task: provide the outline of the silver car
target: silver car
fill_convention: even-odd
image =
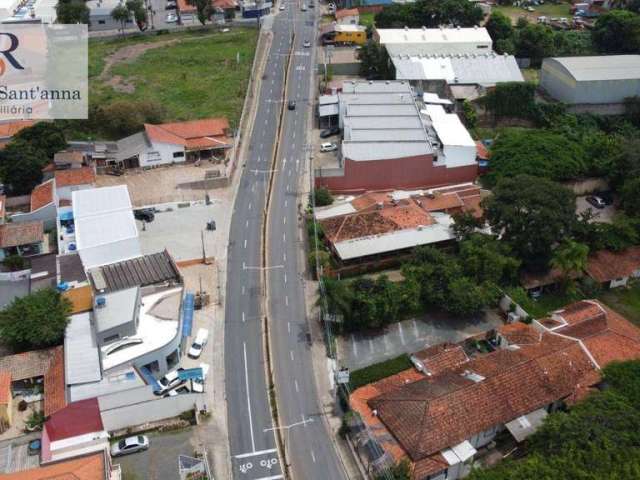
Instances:
[[[149,448],[149,438],[145,435],[134,436],[125,438],[111,445],[111,456],[114,457],[121,456],[146,450]]]

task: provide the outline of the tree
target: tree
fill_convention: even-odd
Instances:
[[[483,221],[477,218],[470,212],[466,211],[460,213],[454,213],[452,216],[454,223],[452,228],[457,240],[460,241],[464,240],[470,237],[477,229],[482,227]]]
[[[11,142],[2,150],[0,150],[0,176],[5,184],[9,185],[11,193],[18,195],[22,195],[29,194],[35,186],[41,182],[43,175],[42,170],[48,162],[46,154],[41,150],[35,148],[28,143],[20,140]]]
[[[510,18],[509,18],[500,11],[493,11],[485,25],[485,27],[490,35],[494,43],[498,42],[500,40],[506,40],[511,39],[514,33]]]
[[[586,268],[589,250],[589,246],[569,239],[567,239],[554,250],[550,263],[551,266],[558,269],[562,272],[564,288],[567,291],[571,292],[574,285],[572,275],[581,273]]]
[[[424,26],[428,28],[435,28],[441,25],[451,25],[463,27],[470,27],[476,25],[482,20],[484,15],[481,9],[473,3],[462,0],[419,0],[414,3],[406,4],[395,4],[387,6],[375,16],[375,24],[377,28],[401,28],[405,26],[416,28]]]
[[[114,8],[111,12],[111,16],[114,21],[119,22],[121,26],[122,33],[124,36],[124,31],[126,23],[130,20],[131,13],[126,6],[120,4]]]
[[[357,54],[360,61],[360,75],[367,78],[373,78],[382,80],[386,80],[395,78],[393,66],[385,48],[373,40],[368,40],[366,44],[359,50]]]
[[[60,0],[56,6],[56,10],[57,22],[63,24],[88,24],[90,12],[86,4],[83,0]]]
[[[127,10],[132,14],[140,31],[146,30],[147,16],[147,12],[142,0],[127,0],[126,5]]]
[[[206,21],[210,20],[213,11],[212,7],[211,0],[187,0],[188,3],[196,7],[198,19],[202,25],[205,25]]]
[[[320,187],[315,189],[315,203],[314,201],[315,206],[327,206],[333,204],[333,198],[329,190],[325,187]]]
[[[475,233],[459,244],[459,259],[465,274],[478,284],[489,282],[498,285],[511,285],[517,283],[518,271],[521,262],[513,256],[508,245],[498,240],[493,236],[479,233]]]
[[[573,140],[564,135],[546,130],[520,129],[509,129],[499,135],[491,148],[491,170],[485,179],[491,184],[495,184],[500,178],[522,174],[545,177],[554,180],[568,180],[577,178],[587,173],[586,153],[580,143]]]
[[[143,128],[145,123],[161,123],[165,115],[165,111],[162,105],[154,101],[146,100],[133,101],[129,100],[116,100],[107,105],[100,107],[96,114],[98,123],[111,138],[120,138],[135,133]]]
[[[493,190],[493,195],[483,201],[485,215],[494,232],[500,232],[502,240],[508,243],[526,267],[535,271],[541,271],[547,268],[552,252],[553,245],[570,234],[575,220],[575,197],[571,191],[559,184],[547,179],[525,175],[519,175],[512,178],[502,178]]]
[[[532,66],[540,66],[543,58],[553,56],[555,53],[554,34],[551,28],[541,24],[530,24],[528,23],[524,26],[517,29],[515,44],[516,56],[526,58],[530,58]]]
[[[48,159],[52,159],[55,153],[65,149],[68,145],[63,131],[58,124],[50,122],[39,122],[34,125],[26,128],[17,133],[13,138],[13,141],[22,141],[29,144],[36,149],[42,150]]]
[[[11,271],[19,271],[24,269],[26,265],[26,261],[21,255],[13,254],[15,255],[10,255],[5,258],[2,263],[5,267]]]
[[[599,16],[592,32],[592,38],[596,47],[600,52],[607,53],[638,53],[640,50],[640,16],[632,12],[621,10],[612,10]]]
[[[627,179],[623,185],[621,191],[621,205],[628,215],[640,216],[640,177]]]
[[[477,125],[477,114],[475,109],[472,103],[467,100],[465,100],[462,105],[463,109],[463,113],[464,119],[466,126],[470,129],[474,129]]]
[[[484,307],[493,302],[491,297],[488,295],[488,291],[467,277],[461,277],[453,280],[449,285],[449,289],[447,297],[446,310],[455,315],[465,317],[471,316],[481,312]]]
[[[22,351],[47,347],[61,343],[64,337],[65,329],[69,320],[68,316],[71,311],[71,303],[54,289],[48,288],[34,292],[27,296],[15,299],[10,305],[0,312],[0,335],[4,341],[17,351]]]

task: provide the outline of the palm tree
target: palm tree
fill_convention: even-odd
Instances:
[[[123,36],[124,34],[125,26],[126,22],[130,19],[130,13],[126,6],[122,5],[118,5],[111,11],[111,16],[115,21],[120,22]]]
[[[589,248],[587,245],[571,240],[567,240],[554,250],[552,258],[550,262],[551,266],[560,270],[563,276],[563,283],[566,291],[573,291],[573,283],[572,274],[577,274],[586,268],[588,258]]]

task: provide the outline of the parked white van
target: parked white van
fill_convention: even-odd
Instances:
[[[199,358],[205,345],[206,345],[208,338],[209,330],[202,328],[200,328],[197,333],[196,338],[188,352],[188,356],[191,358]]]

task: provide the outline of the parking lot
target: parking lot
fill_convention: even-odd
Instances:
[[[607,223],[611,223],[616,212],[616,208],[612,205],[608,205],[601,209],[596,208],[592,205],[586,200],[588,196],[578,196],[576,199],[576,212],[578,215],[587,210],[591,209],[595,216],[593,222]]]
[[[429,314],[419,319],[410,319],[391,325],[382,333],[370,335],[354,334],[343,337],[339,340],[339,357],[343,365],[351,369],[357,369],[395,357],[403,353],[414,352],[430,346],[445,342],[457,343],[469,337],[493,329],[503,324],[502,320],[497,312],[489,311],[479,318],[467,319],[456,318],[439,314]]]
[[[197,445],[192,445],[192,429],[184,429],[179,431],[160,433],[148,433],[151,445],[147,451],[114,458],[112,463],[121,465],[123,480],[174,480],[178,478],[178,455],[184,455],[193,456]]]

